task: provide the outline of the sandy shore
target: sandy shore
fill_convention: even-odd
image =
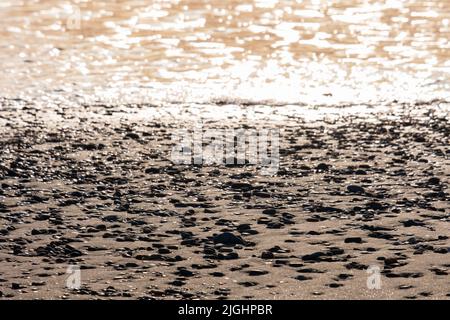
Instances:
[[[230,299],[234,298],[283,299],[405,299],[450,299],[450,212],[448,186],[450,171],[450,143],[449,104],[442,101],[388,106],[376,109],[356,105],[345,110],[366,109],[358,115],[338,108],[335,113],[319,108],[315,110],[297,106],[170,106],[131,105],[125,106],[87,105],[76,108],[58,105],[42,108],[29,101],[0,99],[0,297],[18,299],[40,298],[65,299],[117,298],[148,299]],[[176,166],[170,162],[171,132],[176,128],[189,128],[201,118],[205,127],[281,128],[280,168],[276,176],[260,176],[255,166]],[[81,267],[81,288],[73,290],[66,287],[69,265]],[[381,289],[367,289],[368,267],[381,270]]]

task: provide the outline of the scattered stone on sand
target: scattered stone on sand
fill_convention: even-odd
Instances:
[[[161,117],[139,118],[150,106],[146,104],[124,106],[85,104],[70,108],[58,102],[41,107],[32,100],[14,100],[0,97],[0,217],[0,295],[2,299],[125,299],[236,299],[248,297],[259,299],[316,299],[355,298],[448,299],[449,247],[448,227],[450,103],[443,101],[393,105],[388,112],[374,110],[366,116],[330,114],[311,123],[300,115],[269,117],[259,120],[231,117],[226,121],[206,120],[204,128],[281,128],[280,167],[275,176],[264,176],[248,160],[236,165],[186,165],[171,163],[172,131],[186,127],[186,122],[177,120],[175,109],[184,115],[196,117],[209,109],[206,105],[183,107],[177,105],[150,107]],[[380,268],[383,290],[365,290],[365,281],[374,266]],[[74,290],[64,287],[71,269],[81,271],[82,287]],[[273,112],[281,109],[264,106],[230,106],[244,113],[253,108]],[[122,110],[118,118],[116,109]]]

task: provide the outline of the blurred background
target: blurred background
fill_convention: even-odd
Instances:
[[[131,102],[170,102],[221,103],[245,101],[252,103],[307,104],[377,103],[381,101],[414,101],[449,97],[450,82],[450,0],[423,1],[419,0],[299,0],[295,1],[269,0],[169,0],[143,1],[139,0],[93,1],[25,0],[0,0],[0,95],[11,97],[34,97],[38,99],[55,96],[88,101]]]

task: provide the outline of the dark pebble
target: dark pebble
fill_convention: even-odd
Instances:
[[[357,237],[349,237],[345,239],[344,242],[347,243],[358,243],[358,244],[363,242],[362,239],[363,238]]]
[[[365,192],[364,188],[360,186],[354,185],[351,185],[347,186],[347,191],[351,193],[354,193],[361,194]]]
[[[227,245],[234,245],[241,244],[239,245],[244,245],[247,243],[239,236],[237,236],[229,232],[224,232],[224,233],[214,236],[213,239],[214,243],[219,243]]]

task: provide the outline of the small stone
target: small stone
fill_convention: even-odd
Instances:
[[[375,210],[381,210],[383,209],[383,205],[381,203],[374,201],[367,203],[367,207],[370,209]]]
[[[429,185],[439,185],[440,183],[440,179],[436,177],[433,177],[429,179],[427,183]]]
[[[250,287],[255,286],[259,283],[256,282],[248,281],[244,282],[239,282],[239,284],[245,287]]]
[[[26,287],[18,283],[12,283],[11,285],[11,289],[16,290],[22,289]]]
[[[244,231],[250,230],[251,229],[250,224],[239,224],[241,225],[237,226],[237,230],[241,232]]]
[[[397,288],[401,290],[405,290],[410,289],[415,287],[411,285],[410,285],[401,285]]]
[[[272,208],[268,208],[270,209],[266,209],[261,212],[264,214],[274,216],[276,213],[276,209]]]
[[[301,275],[299,275],[294,278],[297,280],[302,281],[311,280],[312,278],[312,277]]]
[[[264,270],[249,270],[245,272],[250,276],[259,276],[264,275],[269,273],[268,271]]]
[[[179,269],[175,274],[182,277],[191,277],[195,275],[195,273],[186,269]]]
[[[274,259],[274,255],[273,253],[269,251],[266,251],[262,253],[261,256],[262,259]]]
[[[158,253],[161,254],[170,254],[171,252],[172,251],[166,248],[160,248],[159,250],[158,248]]]
[[[355,185],[351,185],[347,186],[347,191],[351,193],[354,193],[361,194],[365,192],[365,189],[363,187]]]
[[[324,163],[320,163],[316,168],[317,170],[322,171],[328,171],[330,167],[330,166]]]
[[[347,243],[361,243],[363,242],[362,239],[363,238],[357,237],[349,237],[345,239],[344,242]]]
[[[221,277],[225,276],[225,274],[221,272],[214,272],[210,273],[211,276],[216,277]]]
[[[127,133],[125,136],[125,138],[127,138],[135,140],[139,140],[140,136],[136,133],[130,132],[131,133]]]
[[[235,244],[245,245],[246,243],[242,238],[233,234],[229,232],[224,232],[223,234],[217,235],[213,238],[214,243],[221,243],[227,245],[237,245]]]
[[[302,256],[302,260],[307,261],[319,261],[325,254],[321,252],[316,252],[314,253]]]
[[[102,221],[103,219],[103,221],[112,222],[116,222],[120,220],[120,218],[116,215],[110,215],[103,217]]]
[[[171,282],[168,283],[174,286],[182,286],[186,284],[186,282],[179,280],[175,280]]]

